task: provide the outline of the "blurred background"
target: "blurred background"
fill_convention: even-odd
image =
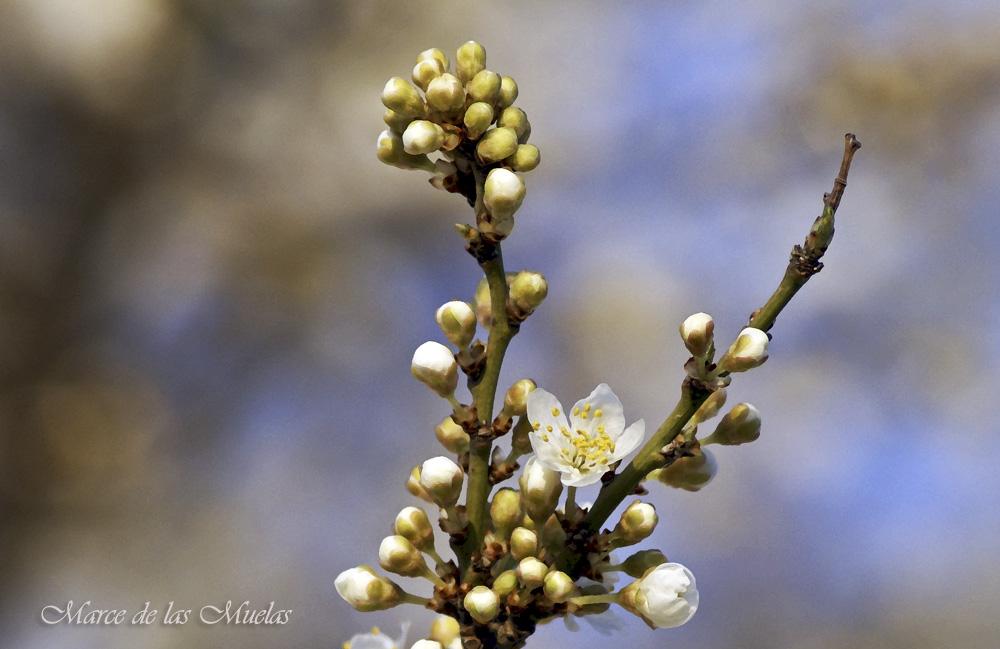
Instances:
[[[528,376],[568,403],[607,381],[625,404],[627,418],[656,426],[675,404],[684,356],[676,326],[693,311],[711,312],[720,338],[731,339],[778,283],[792,245],[801,242],[837,172],[847,130],[862,140],[824,269],[778,319],[767,365],[734,381],[729,402],[750,401],[763,412],[764,433],[754,445],[718,450],[718,478],[699,494],[651,488],[662,522],[649,542],[696,573],[703,605],[684,628],[655,632],[624,611],[616,642],[638,647],[827,649],[835,647],[996,648],[1000,570],[1000,438],[994,410],[1000,358],[996,209],[1000,201],[1000,10],[992,2],[911,0],[512,3],[292,0],[0,0],[0,646],[15,648],[333,647],[376,624],[392,636],[411,619],[410,642],[426,632],[432,614],[411,606],[375,614],[358,614],[337,596],[332,581],[344,568],[377,562],[377,547],[399,509],[417,502],[401,487],[411,466],[441,452],[432,433],[448,407],[408,374],[412,350],[438,333],[432,311],[448,299],[470,299],[480,273],[451,226],[472,217],[462,198],[430,188],[425,174],[384,167],[374,156],[386,79],[409,74],[419,51],[434,46],[450,52],[471,37],[485,44],[489,69],[515,77],[542,156],[505,252],[508,270],[537,269],[549,278],[550,296],[513,341],[500,384]],[[194,609],[233,602],[293,609],[289,625],[77,628],[41,624],[40,610],[72,600],[99,608]],[[572,637],[559,621],[539,630],[528,647],[607,648],[609,640],[587,625]]]

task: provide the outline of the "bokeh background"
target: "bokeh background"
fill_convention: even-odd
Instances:
[[[826,649],[840,647],[995,649],[1000,632],[1000,479],[995,377],[1000,369],[997,229],[1000,165],[1000,10],[991,2],[911,0],[502,3],[288,0],[0,0],[0,646],[15,648],[333,647],[375,624],[391,634],[411,619],[410,642],[425,632],[432,615],[413,606],[361,615],[336,596],[332,580],[344,568],[377,561],[377,547],[400,507],[416,503],[401,487],[410,467],[439,452],[432,429],[447,407],[408,374],[412,349],[438,337],[432,311],[445,300],[470,297],[479,273],[451,226],[472,216],[461,198],[431,189],[424,174],[385,167],[373,155],[382,123],[379,93],[389,76],[407,76],[420,50],[478,40],[488,49],[488,68],[516,77],[543,161],[527,178],[528,195],[505,253],[508,269],[532,268],[548,276],[551,296],[512,343],[501,384],[528,376],[569,402],[607,381],[626,404],[626,415],[655,427],[675,402],[684,356],[675,328],[690,312],[711,312],[720,337],[732,337],[777,283],[792,245],[801,241],[836,173],[847,130],[862,140],[826,266],[778,320],[767,365],[733,382],[730,402],[751,401],[764,413],[764,435],[753,445],[719,450],[719,477],[701,493],[653,491],[662,523],[649,543],[695,571],[703,607],[686,627],[656,633],[625,612],[616,642],[635,647]],[[194,608],[232,601],[294,609],[290,624],[278,627],[171,626],[88,628],[42,625],[40,609],[71,600],[103,608]],[[572,637],[559,622],[540,629],[529,646],[603,648],[611,641],[588,626]]]

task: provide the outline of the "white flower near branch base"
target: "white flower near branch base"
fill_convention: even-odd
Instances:
[[[342,649],[402,649],[410,623],[407,621],[402,624],[401,632],[399,637],[395,639],[388,636],[383,633],[376,627],[373,628],[371,633],[356,634],[347,641],[343,643]]]
[[[691,619],[698,607],[699,598],[694,576],[685,566],[675,563],[663,563],[647,571],[644,576],[623,589],[620,596],[620,604],[629,611],[641,617],[651,628],[669,628],[679,626]]]
[[[370,567],[364,565],[341,572],[335,580],[335,587],[339,595],[356,609],[362,612],[370,612],[392,608],[402,601],[402,591],[398,586],[389,580],[376,574]]]
[[[561,474],[561,480],[564,485],[574,487],[585,486],[598,482],[610,465],[628,455],[641,443],[645,428],[642,418],[626,428],[622,404],[606,384],[600,384],[587,398],[576,403],[568,417],[559,401],[550,393],[538,387],[528,395],[527,414],[533,429],[529,436],[536,457],[544,466]]]
[[[446,346],[436,342],[429,341],[422,344],[416,349],[411,362],[411,374],[440,396],[445,397],[452,396],[458,384],[458,366],[453,354]]]

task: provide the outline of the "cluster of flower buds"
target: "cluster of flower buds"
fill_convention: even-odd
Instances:
[[[435,174],[431,181],[436,187],[463,194],[470,202],[481,206],[476,216],[479,232],[494,242],[509,236],[514,223],[513,217],[525,197],[525,184],[518,174],[533,170],[540,162],[539,150],[528,142],[531,128],[524,110],[513,105],[518,95],[517,83],[511,78],[486,69],[486,52],[482,45],[471,40],[457,49],[453,71],[445,53],[439,49],[429,49],[419,54],[411,75],[412,82],[395,76],[386,84],[381,97],[386,109],[383,118],[388,127],[378,138],[378,157],[384,163],[406,169],[421,169]],[[427,155],[440,152],[441,157],[433,162]]]

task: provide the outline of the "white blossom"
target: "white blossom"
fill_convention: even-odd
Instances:
[[[675,563],[664,563],[648,570],[642,578],[632,583],[621,591],[621,605],[631,612],[639,616],[653,628],[669,628],[679,626],[687,622],[695,613],[698,607],[699,598],[693,574],[683,565]]]
[[[371,633],[360,634],[356,634],[343,644],[343,649],[400,649],[405,639],[410,623],[407,621],[402,624],[400,636],[396,639],[391,638],[384,634],[376,627],[373,628]]]

